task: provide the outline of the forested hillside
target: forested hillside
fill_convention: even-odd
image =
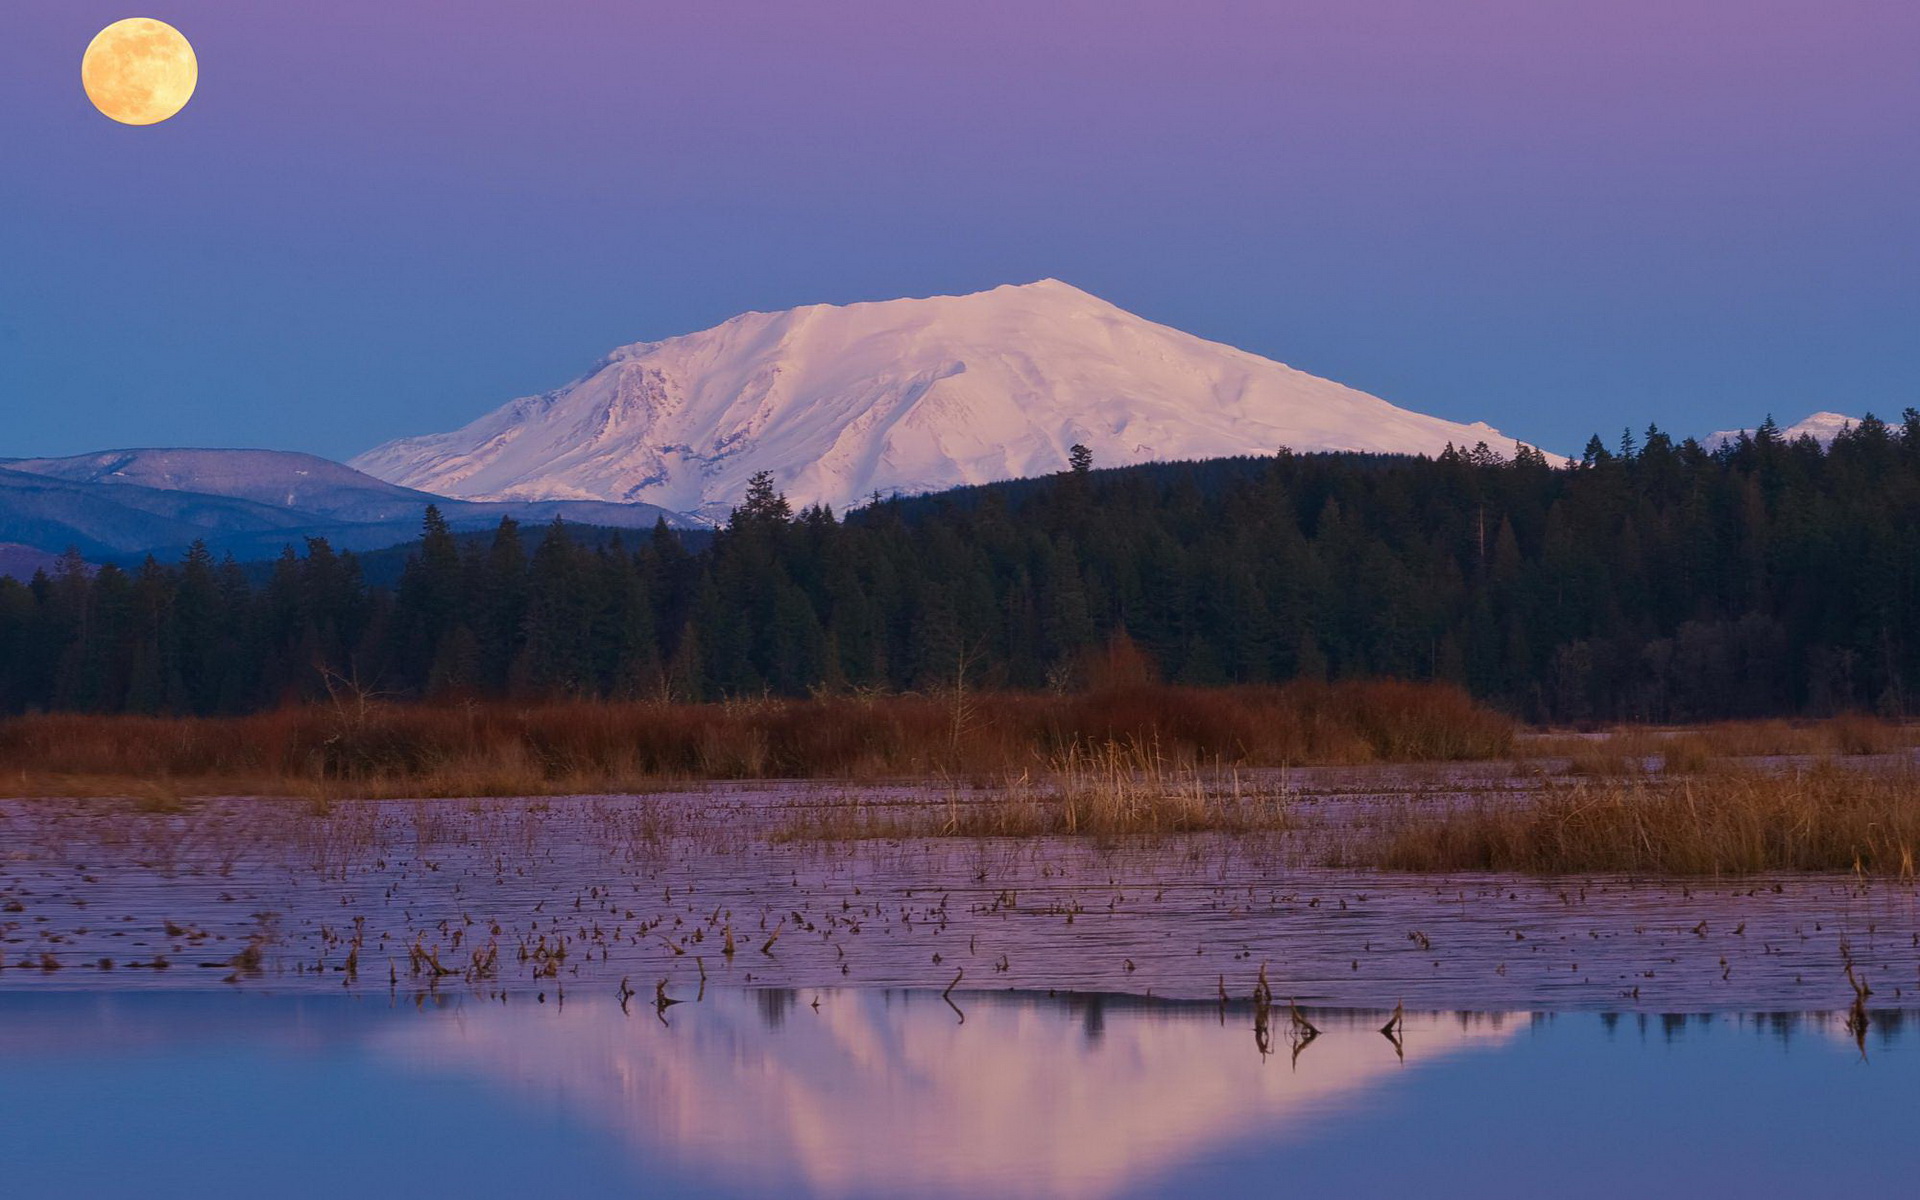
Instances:
[[[1771,425],[1713,454],[1651,430],[1560,470],[1532,451],[1507,459],[1483,447],[1430,459],[1291,454],[1064,474],[910,500],[879,501],[841,519],[819,508],[793,514],[765,477],[712,543],[693,553],[669,530],[586,549],[561,526],[531,531],[506,522],[488,544],[461,547],[435,515],[397,587],[368,587],[355,559],[316,541],[282,558],[264,584],[204,553],[131,571],[69,565],[26,586],[0,580],[0,707],[192,713],[248,710],[347,688],[401,697],[607,695],[692,699],[859,688],[1074,687],[1114,636],[1128,636],[1167,679],[1192,683],[1384,676],[1452,680],[1526,718],[1678,720],[1864,708],[1903,712],[1920,657],[1920,412],[1895,427],[1870,419],[1831,446],[1782,440]]]

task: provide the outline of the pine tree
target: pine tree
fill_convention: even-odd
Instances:
[[[424,691],[435,663],[441,660],[441,641],[462,624],[464,591],[462,563],[457,542],[437,505],[429,505],[425,511],[419,553],[408,561],[399,583],[393,632],[395,643],[389,658],[397,674],[397,684],[407,691]]]

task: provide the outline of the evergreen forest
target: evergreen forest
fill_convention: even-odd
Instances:
[[[1080,688],[1115,639],[1126,639],[1166,681],[1198,685],[1360,678],[1452,681],[1509,712],[1534,721],[1683,721],[1860,710],[1905,714],[1920,665],[1920,417],[1911,409],[1897,426],[1869,418],[1830,445],[1783,439],[1772,423],[1716,451],[1648,429],[1560,467],[1533,450],[1450,449],[1436,458],[1296,453],[1100,470],[1083,455],[1059,475],[869,504],[843,516],[815,507],[795,512],[764,475],[726,526],[694,546],[666,527],[624,539],[504,522],[490,538],[456,539],[434,512],[396,584],[370,584],[356,558],[312,539],[263,570],[193,550],[180,561],[92,566],[73,556],[27,583],[0,579],[0,710],[233,714],[353,692],[402,699],[605,697],[702,701],[822,692]]]

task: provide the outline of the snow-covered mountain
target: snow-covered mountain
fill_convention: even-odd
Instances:
[[[973,294],[745,314],[704,332],[618,349],[584,377],[554,392],[514,401],[457,431],[390,442],[351,460],[359,471],[412,488],[475,499],[589,499],[646,502],[711,518],[725,517],[755,472],[767,470],[796,505],[820,502],[842,509],[877,493],[916,493],[1059,471],[1075,442],[1090,447],[1099,466],[1273,452],[1279,448],[1433,454],[1449,443],[1511,450],[1510,440],[1486,424],[1461,424],[1421,415],[1268,359],[1145,320],[1057,280]]]
[[[1836,436],[1859,424],[1860,419],[1835,412],[1817,412],[1779,431],[1783,439],[1791,443],[1804,435],[1810,435],[1823,445],[1830,445]],[[1754,429],[1716,431],[1701,441],[1709,451],[1734,442],[1744,433],[1751,435]]]

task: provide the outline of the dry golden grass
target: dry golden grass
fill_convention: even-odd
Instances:
[[[1920,778],[1910,771],[1878,772],[1842,769],[1826,764],[1800,774],[1726,770],[1705,775],[1580,782],[1550,788],[1528,799],[1494,798],[1415,820],[1395,831],[1365,856],[1387,868],[1412,871],[1480,870],[1547,874],[1590,873],[1733,875],[1770,871],[1847,871],[1912,878],[1920,842]]]
[[[1783,756],[1875,755],[1897,753],[1920,745],[1920,727],[1895,723],[1864,715],[1850,714],[1819,721],[1766,720],[1718,723],[1688,728],[1622,727],[1608,730],[1597,736],[1560,735],[1530,739],[1524,753],[1532,758],[1566,758],[1570,774],[1609,777],[1637,775],[1651,771],[1694,773],[1709,769],[1718,760]]]
[[[1171,762],[1258,766],[1497,758],[1511,751],[1515,725],[1449,686],[1380,682],[1199,689],[1137,683],[1074,694],[1000,693],[814,697],[693,705],[576,702],[434,706],[362,703],[300,707],[238,718],[188,718],[33,715],[0,721],[0,794],[43,796],[143,794],[157,788],[174,795],[487,796],[646,790],[666,782],[702,779],[949,777],[1000,778],[1046,767],[1061,756],[1106,746],[1150,748]]]
[[[1072,748],[1037,778],[1027,775],[978,795],[950,791],[945,803],[879,803],[855,801],[811,809],[773,835],[777,841],[843,841],[919,837],[1155,836],[1180,833],[1281,831],[1289,826],[1289,812],[1284,792],[1278,787],[1252,788],[1231,771],[1170,765],[1154,749],[1110,744],[1092,749]]]

